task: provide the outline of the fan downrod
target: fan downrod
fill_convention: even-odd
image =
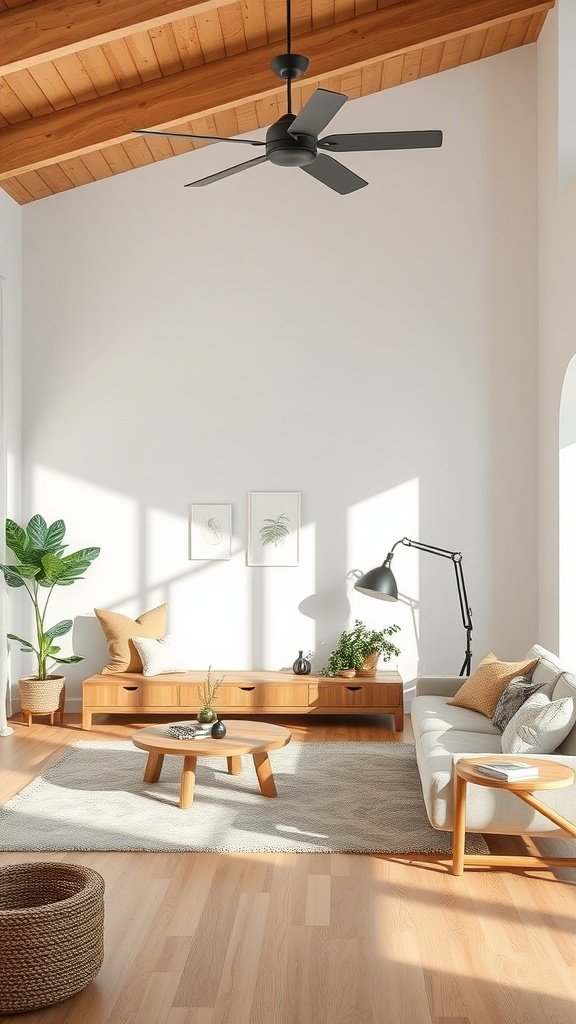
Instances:
[[[270,66],[274,74],[287,81],[291,81],[299,77],[305,73],[309,66],[309,59],[301,54],[293,53],[286,53],[275,56],[270,62]]]

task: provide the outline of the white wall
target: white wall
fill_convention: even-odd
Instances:
[[[354,131],[442,127],[446,142],[441,150],[347,156],[345,163],[370,180],[370,187],[342,199],[297,170],[263,166],[204,190],[183,190],[184,183],[238,160],[238,147],[216,146],[37,203],[25,208],[25,396],[26,510],[67,519],[71,545],[100,544],[103,552],[84,582],[59,594],[55,614],[77,613],[76,650],[89,655],[76,678],[99,669],[104,654],[90,614],[94,604],[136,614],[166,598],[173,631],[190,631],[199,665],[273,667],[290,664],[299,648],[314,647],[319,667],[342,627],[357,615],[373,625],[402,624],[400,669],[408,680],[420,671],[458,672],[465,643],[451,563],[400,548],[394,561],[398,583],[413,605],[376,602],[353,592],[347,574],[376,565],[403,534],[462,552],[474,617],[476,661],[491,647],[503,658],[521,657],[535,638],[536,446],[535,49],[526,47],[346,105],[333,129]],[[302,490],[303,554],[298,569],[257,569],[244,566],[246,493],[250,490]],[[194,501],[234,503],[234,557],[230,562],[202,563],[187,561],[187,505]],[[418,603],[422,612],[417,650]]]
[[[570,154],[573,149],[565,134],[571,127],[564,117],[560,134],[558,118],[559,96],[565,109],[567,98],[561,89],[569,87],[569,77],[559,75],[559,30],[563,35],[562,55],[566,56],[571,28],[570,7],[562,1],[560,7],[550,11],[537,45],[538,87],[538,125],[539,287],[540,333],[539,356],[539,634],[541,643],[553,650],[559,648],[559,477],[558,472],[559,418],[562,387],[567,367],[576,350],[576,290],[574,286],[576,271],[576,183],[562,184],[571,179]],[[576,39],[573,38],[571,56],[572,62]],[[576,133],[576,126],[572,117],[572,131]],[[574,574],[574,565],[567,569]],[[565,421],[569,414],[564,408]]]
[[[22,285],[21,208],[5,193],[0,191],[0,275],[3,279],[3,342],[2,365],[3,378],[0,389],[0,402],[4,403],[2,419],[7,451],[7,482],[6,509],[9,516],[19,518],[21,511],[21,292]],[[0,621],[0,633],[18,630],[21,624],[22,603],[19,595],[11,592],[12,601],[8,604],[5,597],[0,603],[0,618],[6,621]],[[19,652],[11,651],[10,680],[17,679],[20,671]]]

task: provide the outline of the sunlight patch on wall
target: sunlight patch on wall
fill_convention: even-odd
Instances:
[[[315,622],[299,610],[299,604],[316,591],[315,561],[316,557],[316,533],[315,524],[309,523],[300,528],[299,555],[298,567],[253,568],[256,594],[259,584],[261,588],[261,647],[262,667],[273,669],[291,667],[301,648],[305,653],[315,648]]]
[[[395,542],[405,536],[418,540],[420,516],[420,490],[418,478],[414,478],[355,504],[347,510],[347,561],[350,572],[357,571],[365,572],[382,563]],[[392,565],[398,587],[399,599],[396,603],[373,599],[354,590],[354,578],[348,580],[348,596],[350,604],[350,623],[359,618],[371,628],[379,629],[396,622],[402,630],[394,639],[402,652],[396,664],[405,681],[417,676],[418,665],[419,599],[419,555],[398,546]]]
[[[75,586],[73,602],[76,613],[84,611],[91,612],[94,606],[113,607],[124,614],[137,615],[146,609],[141,603],[147,599],[139,568],[141,534],[138,503],[132,498],[44,466],[37,466],[32,469],[30,507],[34,514],[39,513],[49,522],[62,518],[67,526],[66,540],[71,551],[88,546],[101,546],[101,554],[91,567],[84,580]],[[70,588],[57,588],[58,592],[50,606],[55,607],[58,600],[70,607]]]

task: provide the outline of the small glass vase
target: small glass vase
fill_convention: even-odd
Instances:
[[[293,664],[293,672],[298,675],[306,675],[311,673],[311,663],[308,659],[303,657],[303,651],[299,650],[298,657]]]
[[[217,715],[213,708],[206,706],[201,708],[198,712],[197,717],[198,722],[202,724],[209,724],[215,722],[217,719]]]

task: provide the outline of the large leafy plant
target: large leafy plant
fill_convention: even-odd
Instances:
[[[16,564],[0,564],[0,568],[9,587],[26,589],[33,605],[36,629],[36,643],[8,633],[8,639],[19,642],[22,652],[36,655],[38,670],[37,675],[39,680],[45,680],[49,676],[48,664],[72,664],[84,660],[78,655],[60,657],[61,648],[53,642],[71,631],[73,624],[71,619],[61,620],[49,628],[45,626],[46,613],[51,595],[56,586],[69,586],[82,577],[83,573],[100,553],[100,547],[83,548],[71,554],[64,555],[67,545],[63,543],[66,528],[64,521],[58,520],[49,526],[41,515],[34,515],[24,529],[9,518],[6,522],[6,546],[16,557]]]
[[[400,655],[400,650],[387,638],[398,632],[400,627],[396,625],[385,627],[381,631],[371,630],[359,620],[355,620],[352,630],[342,632],[337,646],[330,656],[327,665],[320,673],[324,676],[334,676],[343,670],[350,669],[359,670],[362,666],[365,658],[369,653],[377,651],[388,662],[392,656]]]

